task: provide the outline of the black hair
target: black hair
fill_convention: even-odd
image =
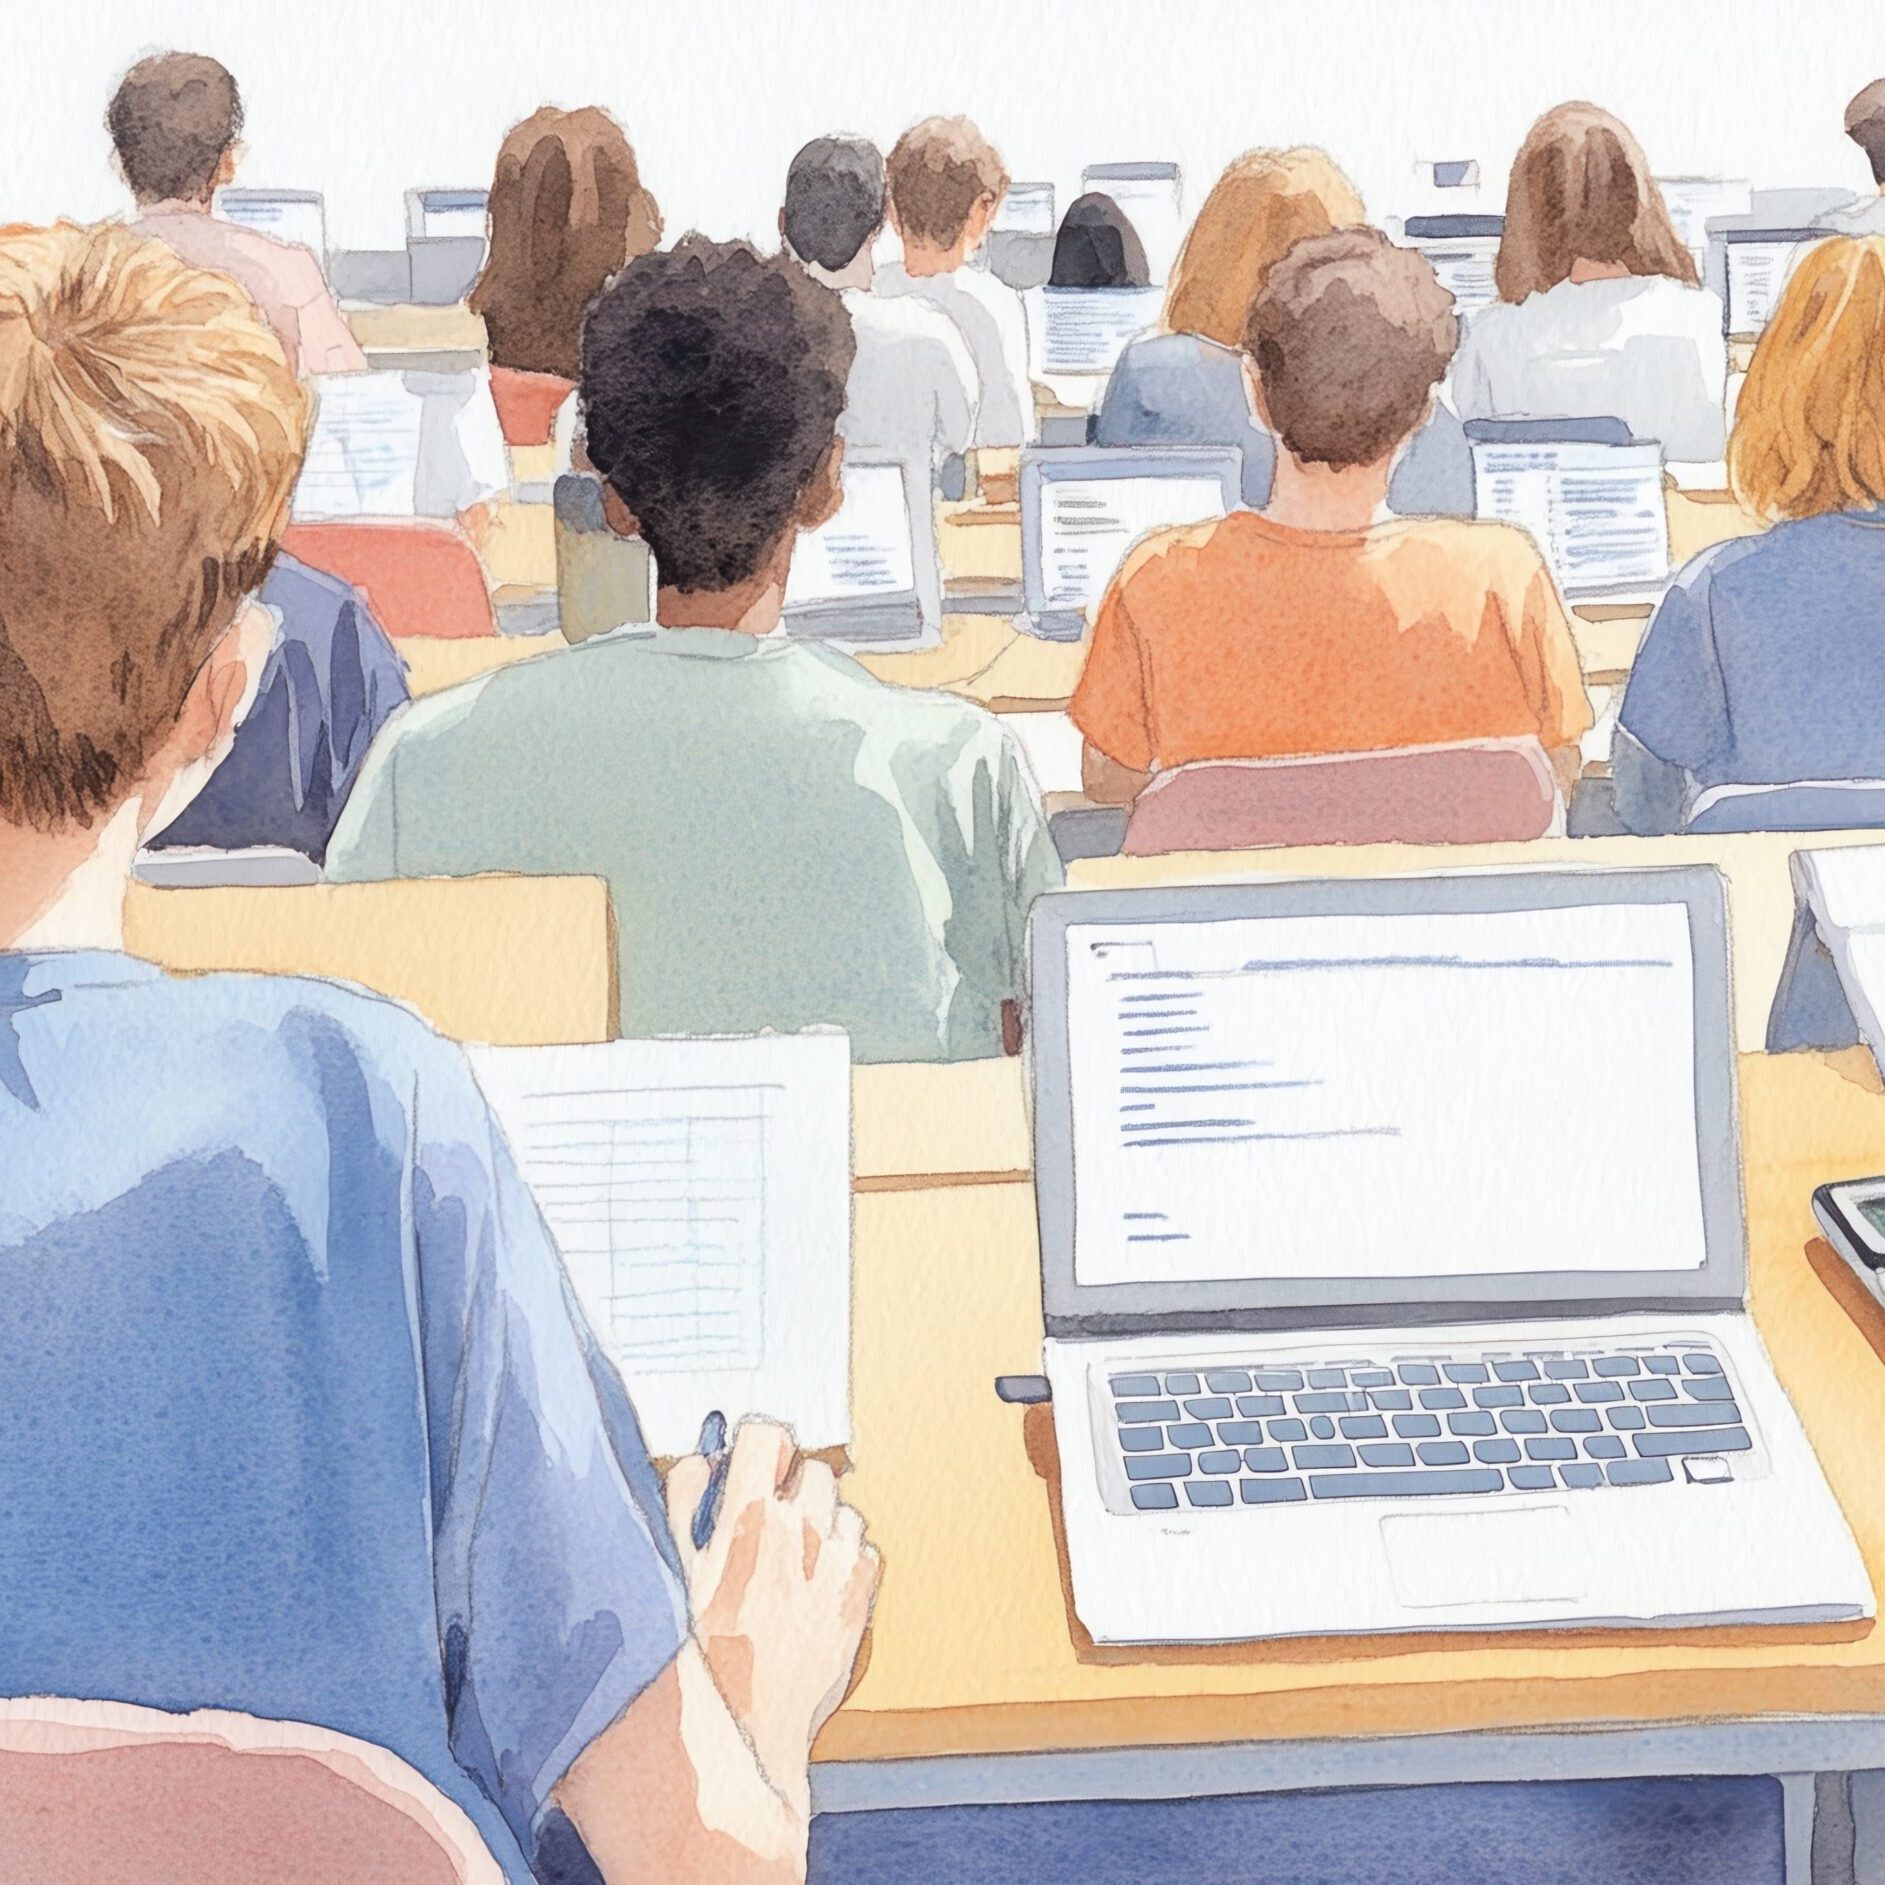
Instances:
[[[1128,218],[1111,197],[1098,192],[1081,195],[1065,212],[1057,234],[1048,286],[1060,288],[1142,288],[1149,285],[1149,269],[1143,246]]]
[[[796,154],[788,170],[781,233],[792,251],[800,260],[834,272],[846,267],[882,228],[885,212],[885,171],[883,158],[874,143],[855,137],[824,137],[809,142]]]
[[[653,555],[661,585],[685,592],[724,590],[749,580],[792,521],[796,507],[835,438],[856,343],[841,298],[786,257],[763,258],[746,242],[717,243],[691,234],[670,252],[654,252],[632,260],[590,307],[582,332],[581,393],[588,458],[636,518]]]

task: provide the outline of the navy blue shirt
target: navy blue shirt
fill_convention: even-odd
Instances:
[[[392,1749],[467,1810],[512,1881],[527,1881],[554,1787],[573,1760],[672,1660],[689,1625],[658,1489],[627,1395],[575,1306],[551,1242],[461,1053],[400,1007],[356,991],[280,977],[173,978],[121,954],[0,954],[0,1694],[120,1699],[174,1711],[213,1706],[327,1726]]]
[[[262,602],[279,612],[280,628],[251,711],[239,729],[229,753],[191,805],[150,844],[157,847],[203,846],[225,849],[286,846],[320,862],[373,737],[388,717],[409,698],[405,670],[390,640],[353,586],[281,554],[259,595]]]
[[[1619,714],[1620,737],[1613,758],[1619,814],[1631,829],[1648,834],[1681,829],[1689,801],[1710,787],[1885,778],[1885,511],[1830,514],[1778,524],[1763,534],[1714,545],[1691,560],[1662,599],[1636,658]]]

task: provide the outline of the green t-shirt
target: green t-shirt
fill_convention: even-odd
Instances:
[[[846,1029],[857,1061],[956,1060],[1000,1052],[1000,1003],[1018,991],[1027,907],[1062,876],[1032,781],[1014,740],[993,716],[958,698],[885,686],[844,655],[810,644],[725,630],[630,627],[505,669],[414,704],[388,724],[365,766],[327,853],[326,875],[338,881],[506,872],[603,876],[609,882],[617,927],[623,1032],[630,1035],[731,1033],[830,1024]]]

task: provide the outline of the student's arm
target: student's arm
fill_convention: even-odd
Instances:
[[[398,877],[396,806],[396,754],[400,721],[397,713],[374,735],[327,845],[322,873],[329,882],[385,881]]]
[[[1082,744],[1082,787],[1085,796],[1098,804],[1116,806],[1130,805],[1146,787],[1152,777],[1150,770],[1137,770],[1126,767],[1111,759],[1088,740]]]
[[[1682,830],[1693,776],[1721,765],[1730,745],[1727,704],[1713,631],[1709,552],[1683,570],[1662,598],[1637,653],[1622,702],[1612,760],[1619,819],[1633,832],[1652,835]]]
[[[973,441],[976,415],[976,378],[973,362],[953,323],[939,318],[932,346],[931,374],[935,388],[933,451],[937,457],[967,453]]]
[[[1130,804],[1149,780],[1156,758],[1151,727],[1150,687],[1144,646],[1127,597],[1134,561],[1130,558],[1100,605],[1087,658],[1069,713],[1083,737],[1082,780],[1087,796],[1103,804]]]
[[[1562,791],[1568,798],[1582,772],[1579,743],[1594,722],[1575,643],[1552,577],[1529,538],[1509,530],[1506,548],[1513,559],[1513,580],[1505,604],[1514,635],[1514,649],[1540,738],[1549,756]]]
[[[301,374],[305,376],[364,371],[368,365],[365,353],[346,322],[311,252],[306,255],[305,266],[296,261],[293,302],[298,328]]]
[[[1664,835],[1682,832],[1692,784],[1687,772],[1647,750],[1630,730],[1620,724],[1615,730],[1609,757],[1617,817],[1627,830],[1638,835]]]

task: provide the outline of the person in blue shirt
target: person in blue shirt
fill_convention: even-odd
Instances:
[[[258,598],[278,618],[279,628],[253,705],[238,729],[229,755],[177,819],[147,840],[148,847],[289,848],[319,864],[376,732],[410,696],[404,664],[361,593],[345,581],[279,553]]]
[[[1611,763],[1619,818],[1631,831],[1648,834],[1682,831],[1703,794],[1721,787],[1885,779],[1885,383],[1878,366],[1878,336],[1885,331],[1885,237],[1834,237],[1808,251],[1798,264],[1758,345],[1739,402],[1728,458],[1730,480],[1745,507],[1777,521],[1763,534],[1715,545],[1690,561],[1662,599],[1636,658],[1622,704]]]
[[[266,579],[304,443],[309,401],[272,333],[235,285],[118,226],[0,235],[0,1252],[0,1692],[229,1709],[328,1727],[390,1748],[468,1812],[508,1879],[801,1881],[807,1856],[809,1743],[846,1688],[876,1582],[876,1558],[827,1467],[798,1459],[783,1428],[747,1421],[733,1446],[719,1523],[703,1551],[688,1534],[709,1467],[690,1459],[657,1481],[626,1392],[577,1310],[548,1234],[462,1055],[398,1005],[317,981],[220,975],[175,980],[123,953],[124,890],[142,833],[172,820],[215,770],[266,666],[274,625],[250,599]]]

